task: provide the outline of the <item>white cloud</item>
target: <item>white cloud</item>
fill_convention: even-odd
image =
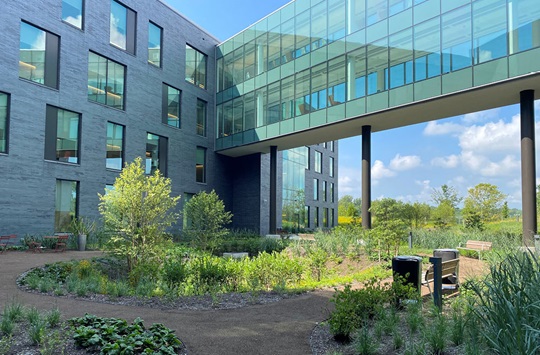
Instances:
[[[77,27],[82,27],[82,16],[80,15],[76,17],[69,16],[63,20]]]
[[[387,168],[382,161],[378,160],[376,160],[371,169],[371,171],[372,179],[377,180],[383,178],[395,176],[395,172]]]
[[[466,114],[463,117],[463,122],[469,124],[496,120],[499,118],[500,114],[500,110],[501,109],[498,108],[489,110],[486,111],[482,111]]]
[[[464,151],[485,152],[501,151],[508,152],[515,152],[519,151],[520,141],[520,120],[518,115],[515,115],[509,123],[500,120],[496,122],[490,122],[483,125],[475,125],[465,128],[464,132],[459,137],[459,145]]]
[[[389,165],[389,166],[392,170],[401,171],[409,170],[417,167],[421,165],[421,161],[420,157],[416,156],[402,156],[398,153],[391,161]]]
[[[345,168],[341,167],[339,172],[339,176],[338,183],[339,188],[338,192],[340,197],[344,195],[351,195],[354,197],[361,197],[361,171],[355,169]]]
[[[436,121],[430,121],[426,126],[423,132],[423,134],[427,136],[444,135],[453,134],[458,133],[463,131],[463,127],[462,125],[450,122],[443,123],[439,123]]]
[[[444,168],[455,168],[459,165],[460,159],[460,157],[456,155],[449,155],[451,156],[441,157],[437,157],[431,160],[431,165]]]
[[[120,20],[116,18],[113,14],[111,14],[110,25],[110,42],[121,48],[125,49],[126,47],[126,36],[125,34],[118,31],[119,27],[118,22],[119,24]]]

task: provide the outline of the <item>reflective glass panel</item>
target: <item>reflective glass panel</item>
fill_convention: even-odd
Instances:
[[[441,74],[440,36],[440,21],[439,18],[427,21],[414,27],[414,37],[415,75],[415,81],[418,81],[437,76]]]
[[[56,192],[55,215],[55,232],[63,232],[67,231],[72,221],[76,216],[78,203],[77,199],[78,185],[78,181],[60,180],[56,180]]]
[[[469,7],[464,7],[448,13],[442,16],[442,43],[443,65],[443,73],[446,73],[468,67],[472,65],[472,52],[471,29],[471,16]]]
[[[540,7],[537,0],[508,0],[509,18],[509,26],[511,30],[509,46],[512,54],[540,46]]]
[[[46,47],[46,32],[27,23],[21,22],[20,50],[19,65],[19,77],[33,81],[41,84],[45,84],[45,69]]]
[[[206,148],[201,147],[197,147],[196,156],[196,182],[201,183],[206,183],[206,173],[205,169],[206,163]]]
[[[149,133],[147,133],[146,150],[146,158],[145,173],[149,175],[154,174],[155,171],[159,169],[160,163],[160,143],[159,145],[160,136]]]
[[[66,110],[58,109],[57,112],[57,124],[56,147],[56,160],[58,161],[79,164],[79,124],[80,114]]]
[[[149,22],[148,34],[149,38],[148,43],[148,62],[158,67],[161,67],[161,51],[162,33],[162,29],[153,23]]]
[[[166,121],[168,125],[179,128],[181,127],[181,92],[177,89],[170,86],[166,85],[167,91],[167,96],[166,101],[167,99],[166,108],[167,106],[166,117],[167,115]]]
[[[347,55],[347,101],[366,96],[367,71],[366,64],[366,46],[352,52]]]
[[[207,88],[206,87],[206,68],[207,56],[195,49],[188,45],[186,45],[186,71],[185,80],[203,89]]]
[[[122,65],[92,52],[89,52],[88,84],[88,100],[96,102],[120,109],[124,109],[124,87],[125,67]]]
[[[82,29],[83,25],[83,8],[84,4],[83,0],[62,0],[62,20],[69,23],[74,26]]]
[[[473,3],[473,32],[474,44],[473,48],[474,54],[474,63],[476,64],[499,58],[507,55],[507,27],[506,0],[479,0]]]
[[[123,145],[124,126],[110,122],[107,122],[107,143],[106,164],[106,168],[111,169],[117,170],[121,170],[123,166],[123,160],[124,154],[123,149],[124,143]]]
[[[127,8],[124,6],[113,0],[111,0],[110,27],[110,43],[122,49],[126,50],[127,22]]]
[[[201,136],[206,136],[206,122],[207,108],[207,104],[204,100],[197,99],[197,111],[196,115],[197,123],[196,121],[197,129],[197,134]]]

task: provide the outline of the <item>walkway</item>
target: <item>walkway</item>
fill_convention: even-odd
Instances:
[[[309,339],[312,330],[317,322],[327,317],[328,312],[330,292],[316,292],[270,304],[227,310],[188,311],[184,310],[165,310],[106,304],[34,294],[20,291],[15,282],[18,275],[31,268],[57,261],[88,258],[102,254],[98,252],[83,252],[70,251],[63,253],[54,253],[32,254],[21,252],[6,252],[0,256],[0,307],[14,299],[27,306],[33,305],[47,311],[57,306],[65,318],[82,316],[86,312],[100,316],[126,318],[129,322],[139,316],[148,324],[159,322],[176,331],[177,336],[186,344],[190,355],[265,354],[280,355],[311,354]]]

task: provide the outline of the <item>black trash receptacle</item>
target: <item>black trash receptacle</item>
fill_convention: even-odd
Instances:
[[[419,293],[421,288],[422,268],[422,258],[417,256],[397,256],[392,259],[392,269],[395,280],[396,275],[404,278],[407,284],[411,284]]]
[[[460,255],[459,250],[455,249],[435,249],[433,252],[433,256],[442,258],[442,262],[455,259],[459,259]],[[456,274],[450,277],[444,278],[442,280],[443,285],[457,285],[459,278],[459,265],[456,270]]]

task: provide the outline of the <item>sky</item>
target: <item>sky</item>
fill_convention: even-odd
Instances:
[[[468,190],[480,183],[489,183],[497,186],[505,194],[510,208],[521,208],[520,122],[518,105],[499,108],[376,133],[372,133],[372,200],[389,197],[407,202],[422,202],[433,204],[431,197],[433,190],[445,184],[452,186],[465,198]],[[219,40],[226,40],[289,2],[288,0],[163,0]],[[338,174],[339,178],[338,188],[340,198],[346,194],[361,198],[361,136],[339,140]],[[540,101],[536,101],[536,136],[540,138],[538,124],[540,113]],[[537,167],[540,153],[537,147]]]

